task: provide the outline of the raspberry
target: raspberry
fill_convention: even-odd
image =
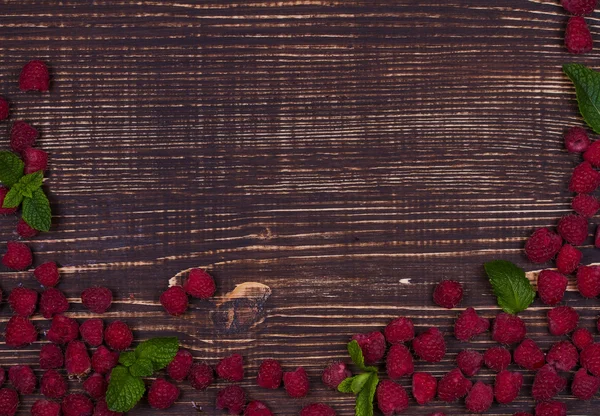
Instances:
[[[438,398],[445,402],[453,402],[467,395],[472,386],[472,382],[465,378],[461,371],[457,368],[447,373],[438,383]]]
[[[211,275],[201,269],[192,269],[189,274],[188,278],[183,287],[186,293],[193,297],[201,299],[208,299],[214,295],[216,288],[215,283]]]
[[[23,152],[27,148],[32,146],[35,142],[39,135],[38,131],[26,122],[22,120],[19,120],[14,122],[11,128],[10,135],[10,143],[12,150],[19,153]]]
[[[16,227],[16,231],[18,235],[24,238],[31,238],[36,236],[40,233],[35,229],[31,227],[21,218],[18,222]]]
[[[499,372],[503,370],[507,369],[511,362],[511,353],[506,348],[502,347],[492,347],[485,351],[484,356],[484,362],[487,367],[492,370]]]
[[[91,416],[93,411],[93,403],[88,397],[83,394],[79,393],[75,393],[67,395],[63,399],[61,405],[63,416]]]
[[[193,362],[193,357],[191,353],[186,349],[180,348],[174,358],[167,367],[168,376],[177,381],[183,381],[188,375],[192,366]]]
[[[480,369],[483,363],[484,359],[482,354],[474,350],[463,350],[458,354],[456,358],[457,366],[465,376],[470,377],[474,376]]]
[[[537,344],[532,339],[524,339],[521,343],[514,351],[513,355],[515,363],[521,367],[528,370],[537,370],[545,365],[545,355]]]
[[[105,400],[103,399],[99,399],[96,403],[94,410],[93,416],[119,416],[123,415],[123,413],[111,411],[108,407]]]
[[[596,266],[580,266],[577,271],[577,287],[580,293],[584,297],[589,298],[593,298],[600,295],[600,267]]]
[[[532,393],[533,398],[537,401],[549,400],[555,396],[566,387],[567,381],[557,373],[556,369],[551,365],[547,364],[539,370],[536,374],[533,382]]]
[[[584,243],[588,235],[588,222],[586,218],[575,214],[570,214],[565,216],[564,216],[559,220],[557,228],[558,232],[563,239],[573,245],[580,245]]]
[[[291,372],[285,372],[283,375],[284,384],[286,392],[290,397],[297,398],[303,397],[307,395],[309,390],[309,380],[306,372],[303,367],[298,367],[295,371]]]
[[[577,365],[579,358],[579,354],[576,347],[570,341],[561,341],[552,345],[547,355],[547,362],[552,365],[558,370],[565,371],[569,371]]]
[[[494,321],[492,328],[492,339],[497,342],[503,344],[510,344],[519,343],[526,337],[526,329],[525,322],[520,317],[506,313],[500,312]]]
[[[32,254],[30,248],[26,244],[18,242],[7,242],[7,251],[2,259],[2,264],[7,267],[14,270],[24,270],[32,264]]]
[[[384,331],[385,338],[389,344],[396,344],[412,340],[415,334],[413,322],[408,318],[404,317],[400,317],[391,321],[386,327]]]
[[[7,322],[5,337],[7,346],[16,348],[23,347],[36,341],[38,334],[37,330],[31,321],[24,317],[18,316],[14,316]]]
[[[558,235],[546,228],[540,228],[533,233],[526,242],[524,249],[529,260],[535,263],[543,263],[552,259],[558,252],[562,245],[562,238]],[[598,174],[598,183],[600,186],[600,174]]]
[[[282,368],[278,360],[268,359],[262,362],[259,368],[257,376],[257,383],[260,387],[270,389],[277,389],[281,385],[283,374]],[[344,363],[335,363],[326,368],[323,374],[323,380],[326,385],[335,389],[336,389],[338,384],[343,380],[347,371]],[[340,373],[336,372],[340,365],[342,368]],[[330,384],[336,384],[333,386]],[[341,376],[342,378],[338,381]]]
[[[574,272],[577,268],[582,258],[582,252],[569,244],[565,244],[561,249],[558,254],[556,260],[556,265],[559,272],[565,274],[570,274]]]
[[[497,402],[501,404],[508,404],[515,400],[519,394],[523,381],[523,377],[521,373],[503,370],[496,375],[494,389],[494,394]]]
[[[121,321],[115,321],[107,325],[104,334],[104,338],[105,342],[111,349],[120,351],[129,348],[129,347],[133,341],[133,335],[127,324]]]
[[[92,312],[99,314],[103,314],[110,308],[112,301],[112,292],[108,288],[102,287],[95,287],[91,288],[88,288],[83,291],[81,295],[82,303],[86,308]]]
[[[535,410],[535,416],[567,416],[567,407],[565,403],[557,401],[552,400],[543,402],[537,404]]]
[[[111,351],[103,345],[100,345],[93,354],[91,358],[91,365],[94,372],[102,374],[107,374],[117,365],[119,357],[119,353]]]
[[[585,129],[580,127],[572,127],[565,133],[564,138],[565,147],[569,153],[580,153],[586,151],[590,144],[590,140],[587,133]]]
[[[438,362],[442,360],[446,353],[446,346],[443,335],[437,328],[430,328],[417,336],[412,342],[412,346],[417,356],[428,362]]]
[[[37,379],[31,367],[23,365],[18,365],[9,368],[8,377],[10,381],[13,386],[20,394],[25,395],[31,394],[35,390],[37,383]]]
[[[172,286],[164,292],[160,297],[160,302],[164,308],[167,313],[173,316],[178,316],[183,314],[187,310],[188,304],[188,296],[184,290],[181,286]]]
[[[573,54],[583,54],[589,52],[593,49],[593,41],[591,33],[587,24],[584,18],[579,16],[571,16],[567,24],[564,37],[565,45],[568,51]],[[578,192],[586,192],[584,191],[575,191]]]
[[[412,356],[408,348],[401,344],[398,344],[391,347],[386,358],[386,370],[389,378],[395,380],[407,375],[411,375],[414,371],[414,365]]]
[[[547,305],[557,305],[562,299],[568,283],[568,279],[563,275],[557,272],[550,270],[543,270],[538,276],[538,294],[543,303]]]
[[[80,325],[79,329],[82,340],[89,345],[93,347],[96,347],[102,344],[103,340],[104,324],[102,319],[90,319],[85,321]]]
[[[600,184],[600,173],[594,170],[589,162],[584,161],[575,168],[572,174],[569,185],[569,189],[571,192],[587,194],[594,192]]]
[[[51,287],[56,285],[59,280],[59,275],[58,268],[55,262],[47,262],[40,265],[34,269],[34,275],[40,284],[47,287]]]
[[[382,333],[377,331],[369,333],[361,334],[356,334],[351,338],[358,343],[363,353],[366,364],[372,364],[380,360],[384,356],[386,347],[385,339]]]
[[[243,357],[238,354],[232,354],[231,356],[224,358],[217,364],[216,369],[217,374],[219,377],[229,381],[240,381],[244,379]]]
[[[22,153],[23,159],[25,163],[24,172],[26,174],[30,174],[39,171],[45,171],[47,168],[48,158],[48,154],[44,151],[31,147],[27,147]]]
[[[323,372],[322,377],[322,382],[328,387],[337,390],[338,386],[343,380],[352,376],[351,372],[348,368],[347,364],[342,362],[335,362],[328,365]],[[261,381],[259,379],[258,384],[262,387]],[[279,382],[280,382],[281,377],[280,375]],[[259,371],[259,377],[260,375],[260,369]],[[279,385],[277,383],[277,388]]]
[[[592,13],[596,7],[597,3],[597,0],[561,0],[561,4],[566,11],[571,14],[576,15],[587,15]]]
[[[588,148],[583,155],[584,160],[588,162],[595,167],[600,167],[600,141],[594,141]]]
[[[422,372],[414,372],[412,379],[412,392],[415,399],[419,405],[424,405],[433,400],[437,392],[437,382],[436,378],[428,373]]]
[[[10,105],[6,98],[0,96],[0,121],[5,120],[9,117],[10,113]]]
[[[17,287],[9,294],[8,298],[8,302],[10,306],[14,313],[21,316],[26,317],[33,315],[37,306],[38,294],[35,290],[30,289],[23,287]]]
[[[50,319],[57,315],[61,314],[65,312],[69,309],[69,304],[67,299],[63,293],[59,290],[53,287],[48,287],[42,294],[40,300],[40,311],[46,319]]]
[[[104,376],[98,373],[94,373],[84,381],[83,386],[84,390],[88,393],[88,395],[94,399],[100,399],[105,397],[108,385],[108,384]]]
[[[91,361],[86,347],[84,343],[75,339],[68,344],[65,353],[65,366],[68,375],[82,376],[88,373],[91,369]]]
[[[300,416],[336,416],[336,412],[329,406],[325,404],[321,403],[313,403],[303,408],[300,413]]]
[[[590,400],[597,392],[600,387],[600,378],[593,376],[588,374],[586,369],[580,368],[575,374],[571,386],[571,390],[574,396],[582,400]]]
[[[52,320],[51,326],[46,335],[48,340],[56,344],[66,344],[78,338],[79,332],[79,325],[74,319],[61,315],[56,315]]]
[[[244,412],[244,416],[274,416],[270,409],[262,402],[258,401],[253,401],[248,404]],[[311,415],[315,416],[319,415],[323,415],[323,412],[317,413],[309,410],[308,413],[304,413],[304,415]],[[330,415],[335,416],[335,411],[334,413],[330,413]],[[301,416],[303,415],[302,410],[300,414]]]
[[[455,323],[454,329],[455,337],[462,341],[468,341],[480,334],[488,330],[490,326],[490,323],[488,319],[479,317],[473,308],[469,307],[460,314]]]
[[[463,295],[463,290],[462,286],[459,282],[450,280],[442,280],[436,287],[433,294],[433,299],[436,304],[447,309],[451,309],[457,306],[461,302]]]
[[[22,68],[19,79],[19,87],[21,91],[37,91],[44,92],[49,90],[50,74],[47,66],[42,60],[33,60],[29,62]]]
[[[2,388],[0,391],[0,415],[5,416],[13,416],[16,414],[19,403],[18,393],[14,390],[9,388]]]
[[[600,208],[600,203],[597,198],[591,195],[585,194],[579,194],[573,198],[571,206],[574,211],[580,215],[586,218],[590,218],[594,216]]]
[[[31,416],[60,416],[61,408],[60,404],[55,402],[49,401],[50,400],[38,399],[33,405],[31,409]]]
[[[593,336],[590,331],[585,328],[578,328],[571,334],[571,339],[574,345],[580,350],[582,350],[589,345],[593,344]]]
[[[572,308],[568,306],[559,306],[552,309],[547,313],[549,332],[553,335],[564,335],[570,333],[577,327],[579,319],[578,313]]]
[[[2,208],[3,202],[4,204],[4,199],[6,195],[9,191],[9,189],[3,186],[0,186],[0,215],[6,215],[13,214],[16,212],[17,208]]]
[[[580,356],[580,362],[582,367],[586,369],[595,376],[600,377],[600,344],[594,343],[582,349]]]
[[[43,373],[40,382],[40,387],[41,393],[45,396],[49,398],[58,399],[62,398],[67,392],[68,388],[67,382],[63,376],[57,371],[53,369],[51,369]]]
[[[382,380],[377,386],[376,395],[378,407],[384,416],[391,416],[397,413],[400,413],[407,409],[409,404],[409,398],[404,388],[400,385],[390,380]]]
[[[243,388],[237,385],[231,385],[222,389],[217,393],[216,402],[216,408],[220,410],[228,409],[230,415],[237,415],[241,414],[244,407],[246,403],[246,394]]]
[[[465,400],[466,407],[469,412],[478,413],[483,413],[487,411],[491,406],[494,399],[494,395],[492,387],[480,381],[477,381],[468,393]]]
[[[188,375],[188,379],[192,387],[197,390],[204,390],[212,383],[214,379],[213,370],[209,365],[202,363],[194,363],[191,367],[190,371]]]

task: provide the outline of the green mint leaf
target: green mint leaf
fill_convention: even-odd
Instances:
[[[352,361],[361,369],[363,370],[365,369],[364,358],[362,351],[357,341],[353,339],[347,346],[348,351]]]
[[[372,373],[368,372],[367,373],[363,373],[354,377],[354,379],[351,385],[351,389],[354,394],[358,394],[363,388],[367,382],[368,381],[370,380],[371,376]]]
[[[571,63],[563,65],[563,71],[575,85],[577,99],[581,115],[592,130],[596,133],[600,133],[600,73],[584,66],[580,64]]]
[[[378,377],[376,373],[369,373],[369,378],[367,382],[358,395],[356,399],[355,416],[373,416],[374,413],[373,408],[373,403],[376,390],[379,381]]]
[[[523,270],[511,262],[502,260],[495,260],[484,264],[484,268],[492,285],[494,293],[497,297],[498,304],[506,313],[515,314],[526,309],[533,301],[535,296],[535,292],[526,276]]]
[[[140,358],[135,361],[129,368],[129,372],[136,377],[147,377],[151,376],[154,372],[154,367],[152,361],[146,358]]]
[[[150,339],[139,344],[135,350],[136,357],[139,359],[147,359],[151,361],[154,367],[154,371],[159,370],[167,366],[174,358],[179,348],[179,342],[177,337],[161,337]]]
[[[125,351],[127,352],[122,352],[119,357],[119,363],[125,366],[125,367],[129,367],[133,365],[137,359],[136,355],[134,351]]]
[[[41,187],[32,192],[32,198],[27,198],[23,199],[22,216],[25,222],[33,228],[40,231],[49,231],[51,224],[51,219],[52,217],[49,202]]]
[[[20,180],[23,175],[24,165],[23,161],[15,154],[11,152],[7,151],[0,151],[0,182],[6,186],[11,187]]]
[[[14,184],[11,190],[18,193],[22,196],[31,198],[32,196],[32,191],[26,186],[19,182],[15,184]]]
[[[338,391],[342,393],[352,393],[352,385],[355,378],[356,377],[349,377],[345,379],[338,385]]]
[[[126,367],[118,366],[112,370],[109,384],[106,395],[106,402],[109,409],[116,412],[126,412],[130,410],[134,407],[144,394],[145,390],[145,385],[141,378],[132,376]]]
[[[18,207],[21,203],[23,199],[23,196],[19,191],[15,185],[14,187],[10,189],[8,193],[5,195],[2,207],[5,208],[14,208]]]
[[[43,171],[38,171],[33,173],[23,176],[15,186],[19,186],[20,189],[24,196],[31,197],[31,194],[42,186],[43,182]]]

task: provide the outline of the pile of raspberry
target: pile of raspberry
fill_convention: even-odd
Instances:
[[[593,42],[592,35],[584,17],[593,13],[597,5],[597,0],[561,0],[562,7],[571,15],[567,23],[564,38],[565,46],[570,53],[577,54],[584,54],[590,52],[593,48]]]

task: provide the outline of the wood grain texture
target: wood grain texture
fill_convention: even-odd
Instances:
[[[450,335],[456,313],[431,306],[432,286],[443,277],[461,280],[467,288],[463,306],[477,306],[485,317],[493,317],[497,312],[481,263],[498,257],[514,261],[528,270],[538,270],[521,256],[524,239],[538,226],[552,226],[569,208],[568,178],[578,159],[562,150],[561,136],[566,126],[581,125],[572,88],[559,67],[572,60],[597,66],[598,52],[574,59],[561,44],[567,18],[557,1],[284,1],[271,2],[199,1],[4,1],[0,1],[0,93],[12,100],[13,118],[30,120],[43,133],[38,145],[51,153],[47,184],[55,214],[53,231],[30,240],[36,264],[55,259],[62,267],[62,288],[73,301],[73,315],[82,319],[90,316],[77,301],[80,291],[94,284],[113,288],[117,301],[105,319],[123,319],[134,328],[136,342],[156,335],[175,334],[198,359],[215,364],[220,357],[235,351],[245,356],[249,397],[266,401],[278,415],[295,415],[307,402],[326,401],[341,415],[353,415],[353,398],[326,390],[318,379],[326,363],[345,358],[345,344],[352,333],[379,330],[395,315],[411,316],[419,330],[438,324],[448,335],[448,353],[443,363],[416,366],[439,376],[453,367],[456,353],[466,347]],[[259,282],[271,288],[263,322],[245,331],[218,331],[212,318],[225,294],[247,281]],[[204,266],[217,278],[219,296],[210,302],[192,301],[190,312],[181,318],[166,317],[158,302],[159,294],[181,270]],[[253,380],[262,358],[280,358],[287,370],[302,364],[310,374],[313,390],[305,400],[289,400],[282,389],[274,392],[258,389]],[[30,59],[44,59],[52,65],[53,85],[49,95],[19,93],[16,82],[21,66]],[[221,415],[212,405],[221,382],[200,393],[183,383],[181,397],[173,408],[159,414],[193,415],[192,400],[209,415]],[[554,342],[545,325],[546,308],[538,302],[523,315],[531,335],[546,349]],[[37,367],[38,343],[19,351],[0,348],[0,365],[6,368],[17,360]],[[570,290],[565,301],[581,309],[582,325],[593,329],[599,308],[596,300],[582,300]],[[534,408],[529,395],[532,377],[527,374],[522,396],[510,406],[495,406],[488,414],[503,415]],[[1,269],[2,290],[7,292],[17,285],[36,286],[30,272],[16,273]],[[425,407],[412,406],[407,414],[424,415],[443,408],[448,415],[465,414],[464,405],[435,403]],[[572,415],[592,415],[599,402],[582,403],[562,392]],[[15,217],[0,220],[2,240],[14,239]],[[600,256],[591,244],[584,247],[584,262],[600,262]],[[37,396],[25,397],[19,414],[26,415]],[[130,415],[155,414],[143,402]],[[481,349],[493,344],[488,336],[469,346]],[[596,14],[588,20],[595,37],[600,38]],[[475,378],[492,382],[494,373],[484,370]],[[0,329],[11,314],[3,304]],[[41,329],[49,328],[45,319],[35,318]]]

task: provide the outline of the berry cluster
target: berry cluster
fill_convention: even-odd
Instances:
[[[565,32],[564,40],[566,48],[570,53],[577,54],[582,54],[590,52],[593,47],[593,41],[591,32],[583,16],[589,15],[593,12],[597,5],[597,0],[561,0],[562,7],[571,15],[568,21]]]

